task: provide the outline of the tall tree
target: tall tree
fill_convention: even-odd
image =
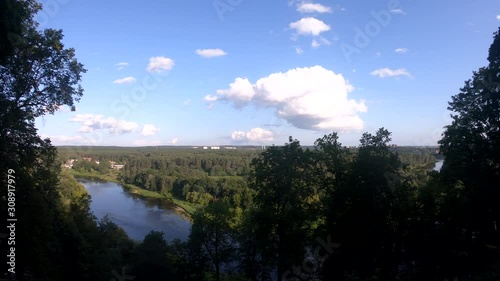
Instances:
[[[306,238],[308,234],[311,217],[309,213],[312,203],[310,199],[314,196],[315,190],[311,175],[311,152],[302,149],[298,140],[293,140],[290,136],[289,143],[280,147],[274,146],[269,148],[253,161],[254,174],[251,185],[257,192],[255,199],[258,209],[254,217],[256,226],[257,238],[262,244],[261,255],[267,264],[275,266],[278,280],[282,279],[283,274],[295,264],[302,262],[304,255]]]
[[[59,195],[57,191],[59,167],[55,149],[47,139],[43,140],[38,136],[34,118],[53,113],[62,105],[67,105],[74,110],[74,103],[78,101],[83,91],[80,85],[81,74],[85,72],[83,65],[76,60],[74,49],[64,47],[62,31],[50,29],[38,30],[34,16],[42,7],[34,0],[19,1],[4,0],[0,14],[2,32],[1,36],[0,79],[0,160],[0,170],[3,174],[9,169],[15,170],[16,181],[16,218],[20,219],[16,227],[16,235],[19,242],[16,246],[16,256],[17,262],[16,274],[18,279],[23,280],[24,273],[28,272],[41,280],[44,277],[56,280],[60,245],[53,237],[57,237],[57,222],[61,216]],[[6,216],[7,199],[3,196],[0,200],[2,216]],[[7,177],[2,177],[0,191],[7,195]],[[36,209],[36,216],[30,211]]]
[[[133,269],[133,273],[137,276],[137,280],[173,280],[174,270],[170,264],[168,252],[171,250],[165,239],[163,232],[155,231],[151,231],[144,239],[140,245],[136,248],[135,259]]]
[[[29,148],[39,146],[40,140],[36,134],[34,124],[35,118],[48,114],[52,114],[62,106],[67,105],[74,111],[74,104],[82,97],[83,89],[79,84],[82,73],[86,72],[83,66],[75,57],[75,50],[71,48],[64,48],[62,30],[46,29],[42,31],[37,30],[37,24],[33,19],[34,15],[42,8],[36,1],[15,1],[23,4],[17,3],[27,15],[27,19],[21,18],[21,33],[13,35],[18,39],[10,52],[0,64],[0,158],[10,161],[21,161],[23,156],[29,153]]]
[[[193,220],[193,224],[190,236],[190,242],[198,245],[199,250],[207,254],[215,270],[215,281],[221,280],[221,268],[234,260],[236,246],[235,244],[236,240],[235,231],[231,226],[232,222],[235,218],[234,214],[227,203],[223,201],[215,201],[209,203],[205,208],[195,213]]]
[[[389,131],[381,127],[374,135],[365,132],[360,140],[360,145],[354,158],[347,171],[344,182],[339,182],[331,196],[328,221],[329,229],[332,234],[334,241],[340,243],[339,253],[334,255],[332,259],[327,260],[325,270],[326,278],[344,278],[348,275],[356,276],[364,280],[379,273],[382,278],[387,266],[382,263],[391,255],[386,255],[385,251],[392,250],[393,235],[395,231],[391,228],[392,205],[394,197],[393,190],[387,175],[396,176],[400,167],[398,155],[390,151],[388,144],[391,140]]]
[[[34,24],[32,16],[38,8],[38,3],[32,1],[2,0],[0,3],[0,64],[3,64],[5,59],[12,54],[16,46],[17,42],[19,42],[24,33],[25,27]]]
[[[446,186],[447,201],[456,207],[447,209],[447,217],[461,233],[452,231],[457,243],[468,253],[482,251],[483,247],[499,247],[500,235],[499,230],[500,224],[500,165],[500,29],[494,33],[493,42],[489,48],[488,57],[488,65],[473,72],[472,78],[466,81],[459,93],[453,96],[448,108],[451,112],[452,123],[446,127],[442,138],[439,142],[441,152],[445,159],[441,172],[441,176]],[[474,263],[472,257],[470,263]]]
[[[500,29],[495,33],[493,42],[489,49],[488,65],[474,72],[472,79],[467,80],[457,95],[453,96],[448,108],[452,113],[453,120],[451,125],[447,126],[442,138],[439,142],[441,151],[445,159],[441,172],[451,181],[462,181],[471,192],[472,199],[478,205],[470,208],[474,212],[481,212],[470,223],[487,232],[496,231],[500,225],[500,206],[496,203],[500,194],[500,137]]]

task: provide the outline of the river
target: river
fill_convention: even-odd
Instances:
[[[168,203],[155,199],[145,199],[129,193],[123,189],[121,185],[111,182],[104,181],[92,178],[77,178],[77,181],[84,186],[91,196],[92,200],[90,207],[95,216],[99,219],[103,218],[107,214],[110,220],[121,226],[130,237],[135,240],[142,240],[151,230],[164,231],[166,241],[171,241],[176,238],[186,241],[190,231],[191,223],[186,219],[172,210],[172,205]]]
[[[435,167],[433,169],[434,171],[438,171],[438,173],[441,169],[443,165],[444,161],[445,160],[439,160],[435,163]]]

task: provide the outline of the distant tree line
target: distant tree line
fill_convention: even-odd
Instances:
[[[126,164],[120,172],[119,178],[126,184],[131,184],[150,191],[157,192],[168,198],[175,198],[197,204],[204,205],[215,198],[220,198],[228,194],[238,193],[249,194],[247,179],[251,172],[251,161],[260,155],[254,151],[227,151],[207,152],[184,149],[176,150],[165,148],[156,149],[150,148],[93,148],[92,153],[75,152],[72,147],[60,147],[59,152],[60,161],[64,162],[70,159],[78,159],[74,163],[73,169],[82,172],[97,172],[105,175],[109,170],[109,161],[116,161]],[[389,148],[396,153],[404,165],[416,168],[422,166],[431,169],[436,161],[435,148],[404,147],[394,148]],[[90,158],[99,162],[81,160],[84,158]],[[348,149],[355,154],[358,149]]]

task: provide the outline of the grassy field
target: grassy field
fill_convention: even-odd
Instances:
[[[159,193],[146,190],[131,184],[128,184],[120,183],[123,187],[123,188],[129,192],[129,193],[138,195],[145,198],[149,198],[164,199],[168,200],[170,199],[166,197]]]
[[[200,208],[200,206],[186,201],[173,198],[172,197],[172,202],[177,206],[181,208],[190,215],[190,216],[194,214],[194,212]]]

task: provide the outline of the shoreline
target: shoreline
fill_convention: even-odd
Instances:
[[[178,214],[184,217],[192,223],[192,216],[194,212],[197,209],[196,206],[192,206],[186,202],[185,206],[181,206],[185,203],[181,200],[167,197],[159,193],[143,189],[134,185],[124,183],[114,177],[110,174],[104,175],[93,173],[88,173],[80,172],[68,169],[68,173],[76,179],[76,177],[96,178],[100,180],[113,182],[120,185],[123,189],[130,193],[138,196],[144,199],[154,199],[158,200],[167,201],[173,205],[173,210]]]

